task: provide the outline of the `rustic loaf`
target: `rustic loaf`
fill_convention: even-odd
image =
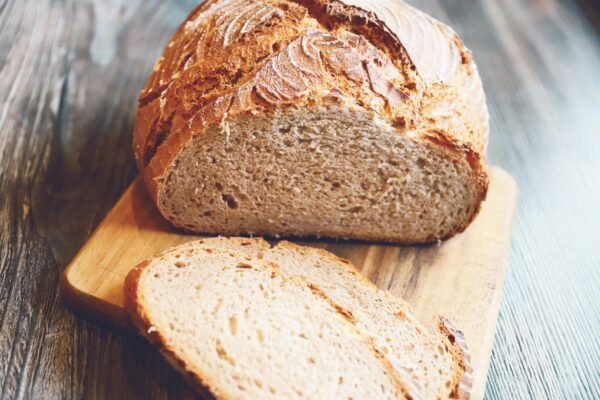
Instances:
[[[172,250],[182,254],[202,248],[232,250],[240,254],[254,257],[268,263],[277,265],[279,273],[283,278],[301,277],[306,279],[342,310],[346,310],[358,332],[372,344],[378,353],[385,355],[403,382],[404,391],[414,398],[433,399],[468,398],[471,388],[469,358],[461,333],[452,328],[446,320],[439,319],[439,334],[430,334],[411,314],[410,308],[401,300],[384,291],[378,289],[346,261],[324,250],[281,242],[273,247],[261,238],[219,238],[201,239]]]
[[[451,28],[397,0],[208,0],[193,11],[171,39],[140,96],[134,135],[134,146],[137,163],[150,193],[164,217],[177,226],[190,231],[227,234],[308,235],[413,243],[445,239],[465,229],[476,215],[487,192],[488,180],[483,164],[488,132],[488,116],[481,81],[471,55]]]
[[[385,357],[375,351],[372,345],[362,337],[345,312],[330,302],[320,290],[301,278],[284,279],[279,275],[277,266],[238,252],[215,248],[187,246],[167,252],[139,266],[127,279],[127,306],[141,331],[159,346],[166,358],[202,392],[207,389],[217,399],[390,399],[409,398],[401,380]]]

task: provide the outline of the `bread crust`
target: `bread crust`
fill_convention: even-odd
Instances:
[[[124,288],[124,306],[130,317],[133,324],[137,329],[139,333],[155,346],[171,366],[178,371],[193,388],[206,399],[215,399],[217,395],[218,391],[201,377],[188,370],[182,360],[177,357],[176,354],[169,350],[165,339],[159,331],[151,329],[152,325],[149,317],[141,306],[138,297],[138,285],[144,271],[152,261],[150,260],[144,260],[130,271],[126,278]]]
[[[450,395],[450,399],[467,400],[471,398],[473,383],[473,379],[472,375],[473,371],[471,364],[471,357],[462,331],[456,330],[446,318],[439,317],[438,322],[438,330],[446,339],[447,345],[449,346],[455,360],[455,365],[458,367],[454,376],[455,380],[455,384]]]
[[[255,1],[233,0],[209,0],[194,10],[175,33],[140,96],[134,132],[134,150],[138,166],[151,197],[158,203],[159,187],[177,155],[195,138],[213,126],[237,115],[263,113],[275,108],[333,104],[337,102],[335,92],[340,91],[376,117],[388,122],[402,134],[408,130],[418,132],[421,140],[460,155],[468,161],[477,189],[479,200],[463,223],[444,237],[429,237],[426,242],[445,239],[463,231],[476,216],[487,193],[488,180],[483,164],[488,131],[487,110],[480,79],[470,53],[451,29],[401,2],[338,0],[271,0]],[[318,70],[317,64],[308,64],[309,73],[302,75],[291,73],[277,77],[277,64],[285,54],[295,51],[302,56],[304,40],[332,43],[322,54],[330,54],[338,61],[325,65],[326,69]],[[411,50],[410,40],[403,28],[385,13],[394,6],[392,13],[405,24],[418,23],[425,35],[415,41],[435,41],[440,47],[449,49],[439,68],[429,67],[423,55]],[[395,239],[382,236],[361,239],[391,241]],[[231,16],[241,17],[232,22]]]

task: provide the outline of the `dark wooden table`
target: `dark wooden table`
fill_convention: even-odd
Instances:
[[[139,90],[172,31],[194,6],[196,1],[92,0],[0,0],[0,398],[64,399],[179,398],[187,391],[183,381],[144,340],[77,317],[63,305],[58,287],[60,272],[135,175],[130,142],[133,114]],[[491,113],[490,162],[507,168],[519,182],[520,199],[487,390],[487,398],[526,399],[600,399],[600,48],[598,6],[595,1],[515,0],[425,0],[410,2],[454,26],[474,53],[483,78]]]

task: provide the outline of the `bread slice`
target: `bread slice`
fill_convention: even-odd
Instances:
[[[168,360],[199,388],[205,388],[218,399],[339,399],[343,398],[378,399],[409,398],[399,377],[386,358],[374,350],[371,344],[360,335],[347,312],[333,303],[316,287],[301,277],[285,278],[280,276],[277,266],[240,252],[191,244],[175,248],[139,266],[129,274],[126,284],[126,305],[139,329],[160,348]]]
[[[189,245],[193,247],[219,247],[255,255],[265,261],[278,265],[282,277],[303,276],[318,287],[335,303],[350,313],[359,332],[370,340],[378,351],[386,356],[398,373],[404,376],[404,382],[413,396],[428,399],[469,398],[472,383],[470,359],[462,333],[454,329],[447,320],[440,318],[438,322],[438,333],[432,334],[413,317],[409,306],[400,299],[378,288],[347,261],[321,249],[297,245],[283,240],[273,247],[262,238],[230,238],[221,237],[203,239]]]
[[[351,312],[359,331],[372,340],[375,348],[386,356],[397,370],[407,372],[417,384],[424,399],[441,399],[467,397],[471,384],[471,375],[468,354],[461,334],[453,329],[447,320],[439,319],[439,332],[432,334],[414,317],[408,304],[386,291],[378,289],[371,281],[366,278],[347,261],[321,249],[299,246],[284,240],[265,253],[264,259],[279,265],[282,276],[304,276],[319,287],[337,304]]]
[[[134,136],[134,147],[139,170],[162,215],[175,225],[189,231],[213,234],[249,234],[297,236],[320,236],[409,243],[433,242],[461,232],[474,219],[486,194],[488,182],[483,164],[488,130],[487,108],[479,75],[470,53],[451,29],[398,0],[255,0],[210,0],[195,9],[169,43],[140,97]]]

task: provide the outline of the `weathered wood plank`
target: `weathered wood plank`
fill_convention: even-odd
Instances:
[[[166,398],[186,390],[179,377],[141,341],[77,319],[62,304],[58,290],[58,274],[134,175],[129,139],[135,100],[149,69],[171,31],[191,5],[169,5],[158,2],[89,2],[18,1],[0,3],[0,222],[0,398],[44,398],[48,399],[87,398]]]

